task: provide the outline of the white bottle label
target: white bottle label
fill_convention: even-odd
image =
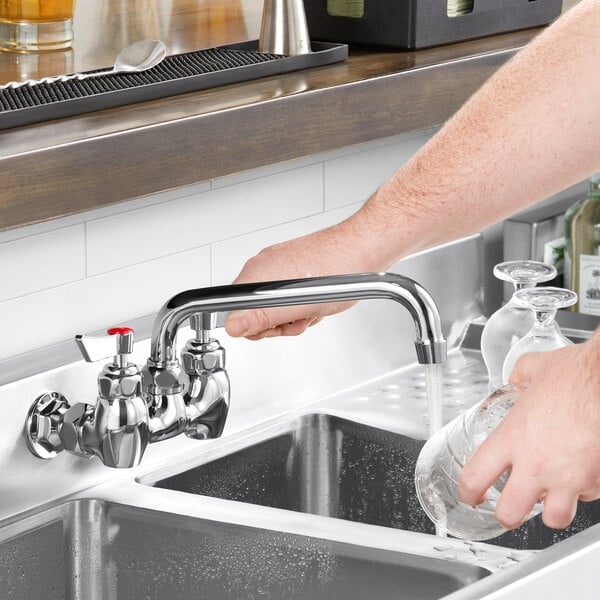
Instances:
[[[579,290],[577,290],[579,297],[579,312],[585,314],[596,315],[600,315],[600,256],[580,254],[579,273]]]

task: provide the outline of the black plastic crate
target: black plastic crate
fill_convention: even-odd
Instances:
[[[471,0],[468,13],[449,17],[447,0],[338,0],[305,0],[305,7],[311,39],[375,46],[382,46],[406,49],[417,49],[482,37],[494,34],[545,25],[554,20],[561,12],[563,0]],[[356,16],[338,16],[352,13]],[[348,13],[343,10],[344,6],[348,7]]]

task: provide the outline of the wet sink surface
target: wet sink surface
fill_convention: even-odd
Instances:
[[[155,482],[156,487],[231,500],[327,516],[412,531],[435,534],[433,526],[419,505],[414,488],[414,466],[423,441],[325,414],[313,414],[300,417],[289,423],[287,430],[242,450],[192,469]],[[580,504],[575,521],[566,530],[553,530],[544,526],[539,515],[520,528],[488,542],[516,550],[542,549],[600,522],[600,501]]]
[[[0,562],[3,566],[2,580],[3,598],[25,600],[53,599],[68,600],[124,599],[128,600],[203,599],[219,600],[265,598],[348,600],[355,599],[427,599],[440,598],[487,575],[488,571],[478,566],[461,564],[309,537],[216,522],[94,500],[83,500],[66,503],[37,516],[0,530]]]

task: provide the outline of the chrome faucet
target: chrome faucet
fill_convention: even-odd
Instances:
[[[182,433],[194,439],[215,438],[222,434],[229,406],[229,381],[225,368],[225,351],[210,332],[216,327],[217,315],[237,310],[382,298],[394,300],[408,309],[414,321],[416,335],[415,346],[418,363],[442,363],[446,358],[446,343],[437,306],[427,291],[415,281],[393,273],[368,273],[234,285],[188,290],[175,295],[157,313],[152,332],[150,356],[141,371],[126,361],[127,352],[119,351],[114,361],[104,368],[99,379],[100,396],[96,408],[78,404],[71,408],[65,399],[55,392],[39,397],[29,413],[27,428],[29,447],[38,456],[49,458],[63,449],[85,456],[99,456],[107,466],[121,467],[138,465],[147,443],[164,440]],[[186,343],[179,360],[174,349],[179,327],[188,320],[196,335]],[[109,406],[113,419],[105,419],[100,404]],[[136,378],[125,392],[120,378]],[[80,344],[86,360],[95,358],[86,354],[85,340]],[[100,384],[109,374],[117,379]],[[138,384],[141,378],[142,406]]]
[[[442,332],[440,316],[435,303],[427,291],[413,280],[391,273],[347,275],[223,286],[184,291],[170,299],[160,310],[155,320],[151,340],[151,355],[142,371],[143,388],[151,416],[150,440],[165,439],[183,431],[189,434],[186,423],[190,391],[184,397],[180,363],[175,355],[175,340],[179,327],[190,317],[197,336],[196,347],[206,344],[218,344],[210,335],[216,313],[238,310],[366,299],[385,298],[395,300],[407,308],[414,320],[416,331],[415,347],[419,363],[438,363],[446,359],[446,342]],[[190,375],[184,350],[184,371]]]
[[[138,366],[127,360],[133,349],[133,331],[129,328],[113,328],[108,330],[108,336],[98,337],[76,336],[76,341],[86,361],[93,362],[114,356],[113,361],[106,364],[98,376],[98,397],[95,404],[79,403],[71,405],[63,395],[57,392],[47,392],[39,397],[29,411],[26,427],[28,444],[33,453],[42,458],[51,458],[63,450],[84,457],[98,456],[106,466],[121,468],[133,467],[139,463],[149,441],[148,414],[147,407],[141,393],[141,374]]]

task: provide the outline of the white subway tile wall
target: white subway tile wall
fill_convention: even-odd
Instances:
[[[128,322],[140,316],[152,314],[171,296],[185,288],[204,287],[210,285],[210,247],[206,246],[92,277],[88,277],[72,283],[55,287],[0,303],[1,323],[3,331],[2,348],[3,358],[14,356],[72,338],[78,333],[85,333]]]
[[[173,293],[189,288],[230,283],[247,259],[265,246],[320,229],[340,221],[354,212],[394,170],[402,164],[435,133],[435,129],[411,134],[276,165],[157,195],[26,228],[0,233],[0,325],[1,331],[0,360],[13,357],[72,338],[74,334],[93,331],[155,313]]]
[[[110,217],[100,219],[87,223],[87,244],[88,274],[98,274],[202,245],[312,215],[323,211],[323,168],[322,163],[269,176],[239,184]]]
[[[86,277],[85,243],[85,225],[77,225],[25,238],[0,243],[0,271],[2,275],[0,291],[0,302],[13,298],[30,294],[37,291],[63,285]]]

